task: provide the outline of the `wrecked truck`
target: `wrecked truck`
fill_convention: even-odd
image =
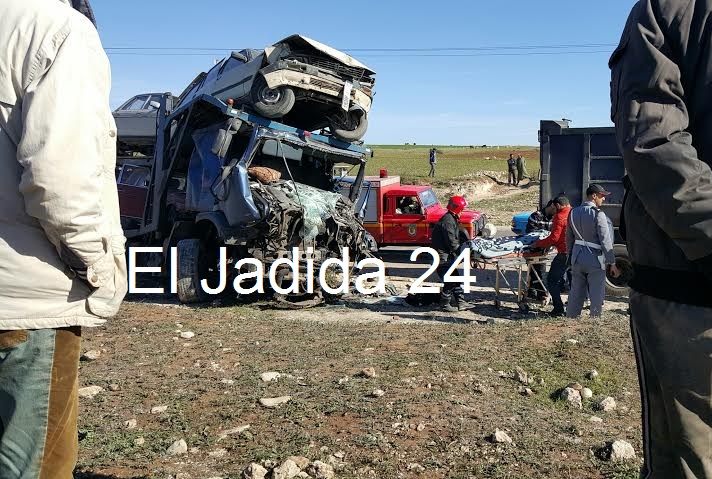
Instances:
[[[219,248],[226,247],[230,283],[243,272],[233,267],[243,258],[253,258],[263,262],[265,272],[279,259],[291,259],[293,247],[301,248],[299,261],[309,260],[317,269],[327,258],[340,258],[345,247],[354,262],[369,254],[367,235],[353,204],[359,193],[369,151],[358,146],[293,128],[243,111],[208,95],[201,95],[169,112],[165,109],[170,102],[162,102],[158,115],[162,119],[156,136],[155,153],[151,161],[139,163],[128,157],[122,162],[117,178],[124,231],[130,246],[161,246],[160,253],[138,257],[141,266],[159,266],[167,273],[171,247],[177,247],[177,295],[182,303],[200,302],[211,298],[200,285],[203,278],[211,288],[219,281]],[[274,295],[277,300],[292,305],[314,305],[325,299],[319,284],[313,291],[300,283],[298,292]],[[359,172],[349,195],[339,193],[333,173],[336,164],[351,166]],[[277,284],[292,285],[292,274],[287,269],[276,272]]]
[[[358,141],[365,135],[368,124],[368,115],[374,94],[375,72],[349,55],[307,37],[294,34],[262,50],[248,49],[233,52],[230,56],[219,62],[210,70],[197,76],[180,96],[178,103],[189,101],[203,94],[209,94],[224,102],[231,98],[237,105],[246,107],[265,118],[276,119],[291,126],[309,131],[328,128],[331,134],[344,141],[351,142]]]

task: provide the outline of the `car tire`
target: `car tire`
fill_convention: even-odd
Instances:
[[[346,142],[352,142],[360,140],[366,133],[368,126],[368,120],[366,112],[355,111],[351,112],[343,112],[336,118],[331,117],[329,124],[330,130],[335,137]]]
[[[198,239],[184,239],[179,241],[177,245],[178,251],[177,292],[178,298],[181,303],[197,303],[207,301],[209,296],[202,288],[200,284],[202,278],[206,278],[207,274],[205,262],[200,260],[204,253],[204,246],[202,241]]]
[[[622,244],[614,244],[613,248],[616,264],[621,271],[621,276],[618,278],[613,278],[607,273],[606,278],[605,289],[607,294],[611,296],[627,296],[629,293],[628,283],[632,277],[632,263],[628,254],[627,247]]]
[[[288,114],[295,104],[295,94],[291,87],[285,86],[281,86],[274,89],[270,89],[265,79],[262,75],[258,75],[253,84],[251,90],[251,104],[255,111],[260,115],[271,119],[280,118]]]

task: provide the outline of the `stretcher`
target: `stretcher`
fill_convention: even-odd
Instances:
[[[557,253],[516,251],[511,253],[493,258],[488,258],[481,256],[473,255],[471,261],[473,268],[487,269],[489,266],[496,270],[494,306],[499,309],[502,304],[502,282],[516,298],[516,303],[520,312],[526,313],[530,311],[530,303],[535,303],[545,306],[550,302],[550,296],[543,279],[535,267],[540,264],[545,271],[547,265],[550,265]],[[530,283],[535,291],[543,296],[543,300],[536,300],[528,297]],[[514,271],[518,274],[516,288],[511,284],[506,275],[510,271]],[[534,284],[541,287],[535,289]]]

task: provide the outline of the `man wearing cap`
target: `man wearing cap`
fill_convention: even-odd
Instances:
[[[460,283],[444,281],[447,272],[455,262],[459,254],[463,238],[460,234],[459,223],[459,216],[468,204],[463,196],[452,196],[447,205],[447,211],[433,228],[432,239],[432,246],[439,254],[440,262],[437,268],[437,273],[444,282],[441,292],[440,305],[443,311],[450,312],[463,311],[472,307],[464,298],[464,291]],[[456,269],[451,276],[456,276],[460,274]],[[455,307],[450,303],[454,295]]]
[[[598,184],[592,184],[586,189],[587,201],[578,207],[571,210],[566,233],[566,241],[572,273],[571,286],[566,313],[568,317],[578,317],[581,313],[587,294],[590,300],[590,317],[597,317],[601,315],[605,294],[606,269],[610,266],[611,274],[615,277],[619,276],[619,272],[615,264],[615,258],[613,250],[613,228],[612,224],[604,212],[600,209],[605,199],[610,193]]]

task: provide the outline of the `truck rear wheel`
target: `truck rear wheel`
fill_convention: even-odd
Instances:
[[[633,272],[632,263],[629,258],[626,246],[622,244],[615,244],[613,249],[614,249],[616,264],[622,273],[618,278],[614,278],[608,274],[606,276],[606,282],[605,287],[607,295],[616,296],[625,296],[629,294],[629,289],[628,284],[632,277]]]
[[[201,280],[208,277],[208,270],[206,254],[204,243],[198,239],[184,239],[179,241],[177,245],[178,251],[177,292],[180,303],[195,303],[207,301],[209,296],[202,288],[200,284]]]

